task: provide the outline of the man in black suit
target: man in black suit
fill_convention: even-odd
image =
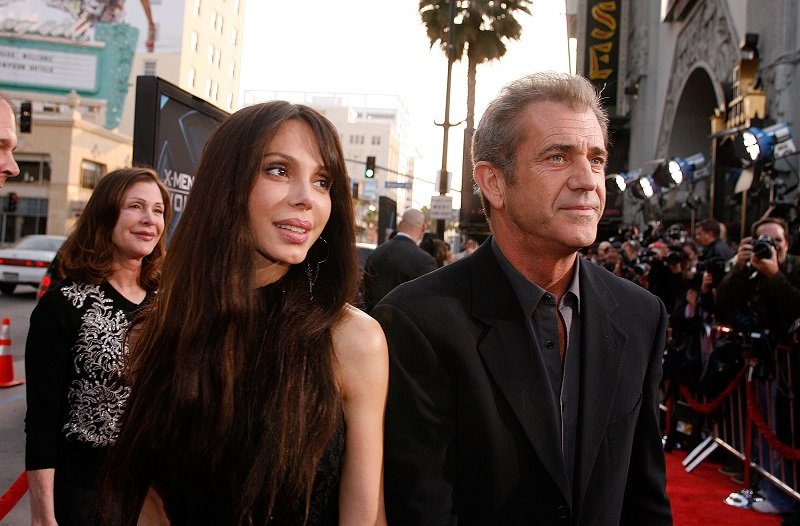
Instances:
[[[485,111],[473,140],[474,174],[493,235],[474,254],[393,290],[372,311],[385,330],[390,350],[390,389],[386,415],[385,494],[388,524],[416,525],[672,525],[671,508],[665,490],[665,465],[659,426],[658,399],[667,317],[663,304],[647,291],[577,256],[578,250],[593,243],[605,202],[608,119],[591,84],[581,77],[550,72],[531,75],[507,85]]]
[[[424,214],[418,209],[410,208],[405,211],[398,225],[398,230],[395,236],[379,246],[371,253],[366,262],[363,280],[363,293],[364,311],[369,312],[380,299],[397,286],[436,269],[437,265],[433,256],[421,249],[418,245],[426,229]]]
[[[725,263],[732,259],[734,254],[726,242],[721,239],[722,226],[720,222],[712,218],[708,218],[699,222],[696,226],[694,236],[695,240],[703,249],[700,259],[706,261],[717,259]]]

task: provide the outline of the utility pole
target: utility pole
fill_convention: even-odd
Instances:
[[[456,5],[458,0],[449,0],[448,40],[447,45],[447,78],[445,108],[444,119],[442,123],[435,123],[435,125],[443,127],[443,144],[442,159],[438,191],[441,196],[446,195],[448,188],[447,163],[449,128],[456,126],[461,122],[453,124],[449,122],[450,110],[451,82],[454,59],[454,41]],[[444,240],[445,220],[439,219],[437,222],[437,235]]]

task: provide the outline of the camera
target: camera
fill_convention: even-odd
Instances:
[[[713,274],[724,274],[725,272],[726,263],[727,263],[725,259],[721,257],[712,257],[706,260],[698,260],[696,267],[696,271],[700,273],[707,271],[711,272]]]
[[[671,248],[665,259],[667,265],[672,266],[680,264],[685,260],[685,255],[682,250],[678,249],[673,249]]]
[[[712,257],[706,260],[699,260],[696,265],[696,274],[698,278],[698,284],[697,288],[699,289],[699,283],[702,282],[702,274],[707,270],[712,276],[712,286],[717,286],[725,276],[727,262],[725,258],[719,257]]]
[[[772,252],[771,248],[775,248],[777,251],[777,244],[769,235],[762,235],[753,242],[753,255],[759,259],[770,259],[772,256]]]

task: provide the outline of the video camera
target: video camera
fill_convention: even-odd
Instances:
[[[775,364],[771,352],[774,344],[769,330],[755,326],[742,330],[735,330],[732,326],[721,324],[716,327],[715,332],[714,352],[718,360],[734,368],[739,368],[744,361],[754,363],[753,377],[760,379],[766,379],[773,376]]]

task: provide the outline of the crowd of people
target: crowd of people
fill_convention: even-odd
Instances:
[[[692,242],[680,228],[640,234],[633,229],[616,238],[594,244],[605,203],[605,168],[608,158],[608,117],[593,86],[581,77],[544,71],[509,83],[486,108],[471,145],[474,174],[492,235],[481,244],[471,238],[457,255],[440,239],[425,240],[425,217],[415,208],[404,212],[395,237],[376,248],[365,263],[361,310],[352,305],[359,286],[352,202],[339,135],[326,118],[308,106],[279,101],[253,105],[235,113],[218,128],[205,147],[186,208],[165,250],[164,228],[169,222],[168,196],[152,171],[136,167],[104,176],[65,244],[61,283],[50,288],[34,310],[26,348],[28,388],[27,454],[33,524],[213,524],[217,525],[352,524],[672,524],[658,407],[668,327],[689,334],[696,324],[724,314],[738,320],[745,284],[758,290],[764,309],[779,309],[781,331],[800,302],[786,297],[791,309],[771,303],[768,293],[796,286],[800,270],[787,255],[788,234],[777,221],[760,222],[734,252],[726,252],[718,222],[700,222]],[[765,235],[771,238],[767,254],[758,252]],[[0,103],[0,126],[10,108]]]
[[[800,261],[791,253],[793,232],[790,218],[766,215],[753,224],[749,235],[735,243],[728,240],[725,225],[713,219],[698,221],[692,236],[681,223],[662,228],[656,224],[643,233],[632,227],[620,229],[620,236],[594,244],[583,252],[585,257],[621,277],[631,280],[660,298],[670,313],[670,334],[664,361],[665,396],[678,398],[677,385],[689,386],[694,394],[711,401],[726,388],[746,362],[754,365],[754,377],[766,383],[764,411],[776,425],[774,430],[777,437],[790,447],[800,447],[794,422],[800,422],[800,407],[793,402],[799,391],[797,384],[786,383],[786,378],[799,378],[798,360],[790,354],[786,357],[791,371],[783,370],[773,357],[776,348],[795,349],[800,314]],[[788,517],[786,524],[797,524],[798,502],[762,478],[755,489],[759,492],[747,502],[748,507],[767,513],[779,513]],[[741,482],[741,465],[732,475]],[[794,483],[789,473],[784,473],[790,486]]]

